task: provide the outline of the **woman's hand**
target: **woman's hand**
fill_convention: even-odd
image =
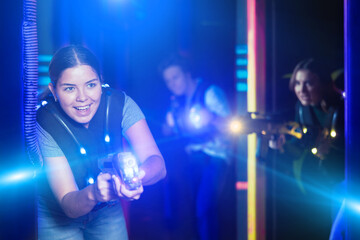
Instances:
[[[133,148],[135,154],[140,163],[139,169],[147,173],[142,180],[142,184],[145,186],[149,185],[154,184],[166,176],[166,169],[164,160],[149,129],[145,119],[142,119],[129,128],[125,133],[125,135],[130,144]]]
[[[143,186],[141,185],[138,189],[134,190],[131,190],[127,189],[125,183],[124,184],[118,175],[112,175],[112,177],[114,184],[115,192],[116,192],[118,197],[124,198],[128,200],[138,200],[143,191]],[[140,170],[139,173],[139,178],[140,180],[144,178],[145,174],[146,173],[142,170]]]
[[[112,181],[112,176],[108,173],[101,173],[97,176],[97,180],[94,185],[93,192],[95,200],[99,202],[106,202],[112,200],[117,199],[117,195],[114,189]]]
[[[331,148],[332,142],[330,138],[324,138],[326,139],[321,139],[318,143],[316,156],[320,158],[320,160],[324,160],[327,154],[328,155],[329,153]]]
[[[162,126],[162,132],[165,136],[169,136],[175,133],[176,133],[175,128],[175,122],[174,117],[172,112],[167,112],[166,117],[166,124],[165,122]]]
[[[272,149],[276,150],[280,150],[281,152],[285,151],[283,149],[283,147],[286,141],[285,135],[284,134],[280,134],[280,135],[276,137],[275,135],[272,135],[269,141],[269,147]]]

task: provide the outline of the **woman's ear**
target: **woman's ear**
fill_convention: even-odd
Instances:
[[[51,81],[48,85],[48,87],[54,97],[55,102],[57,102],[57,98],[55,90],[55,88],[52,82]]]

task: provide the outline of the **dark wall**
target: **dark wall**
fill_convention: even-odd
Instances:
[[[332,72],[336,70],[344,67],[344,39],[343,0],[318,1],[304,0],[294,0],[290,1],[282,0],[272,0],[267,2],[266,30],[267,38],[267,88],[266,95],[267,99],[266,103],[267,111],[287,120],[294,120],[296,98],[294,93],[290,91],[288,86],[291,74],[296,64],[303,59],[311,57],[327,66],[329,77]],[[281,200],[286,196],[278,194],[286,188],[287,184],[286,179],[271,173],[267,176],[267,229],[266,228],[267,239],[282,239],[283,234],[290,231],[281,220],[284,212]],[[269,155],[267,164],[275,173],[284,172],[284,159],[276,155]],[[340,88],[344,89],[342,79],[340,78],[334,83]],[[291,213],[285,213],[287,216]]]
[[[24,154],[23,119],[23,113],[22,92],[23,88],[22,81],[22,34],[23,1],[2,1],[0,5],[0,31],[1,35],[0,54],[2,61],[0,67],[0,106],[1,110],[0,125],[0,239],[35,239],[34,189],[31,181],[16,183],[11,183],[6,181],[6,176],[16,170],[20,170],[29,166],[30,164]]]
[[[1,37],[0,52],[2,60],[0,75],[1,82],[0,95],[1,112],[0,125],[0,148],[1,162],[4,164],[11,164],[12,161],[17,161],[16,157],[17,153],[21,152],[23,146],[22,127],[22,84],[21,73],[22,61],[21,50],[22,46],[21,37],[22,15],[22,1],[17,1],[17,3],[1,3],[0,26]]]
[[[290,74],[297,63],[302,59],[312,57],[325,63],[328,67],[329,73],[344,67],[343,26],[343,0],[316,1],[306,0],[297,1],[273,0],[267,2],[267,21],[266,25],[267,43],[267,74],[268,94],[267,109],[277,113],[293,115],[293,108],[295,100],[294,94],[288,90],[288,86],[289,78],[284,78],[284,75]],[[340,78],[336,83],[340,88],[344,89]]]

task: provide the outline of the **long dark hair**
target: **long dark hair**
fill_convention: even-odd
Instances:
[[[307,70],[316,75],[323,86],[328,86],[332,84],[331,75],[330,76],[330,71],[327,71],[325,64],[322,63],[314,60],[313,58],[309,58],[301,61],[296,65],[291,76],[289,84],[289,90],[294,91],[295,84],[296,80],[296,75],[298,71],[303,70]]]
[[[79,45],[72,45],[61,48],[54,55],[50,63],[49,68],[49,73],[51,81],[56,88],[57,82],[64,70],[77,66],[82,65],[87,65],[91,67],[99,77],[101,82],[103,82],[101,77],[100,66],[98,61],[95,55],[91,51],[84,47]]]
[[[342,97],[340,89],[337,89],[333,81],[332,81],[330,72],[326,63],[324,62],[315,61],[314,58],[309,58],[301,61],[296,65],[294,69],[291,77],[289,83],[289,90],[294,91],[296,80],[296,75],[298,71],[303,70],[307,70],[316,75],[322,87],[321,87],[323,94],[323,98],[328,104],[332,104]]]

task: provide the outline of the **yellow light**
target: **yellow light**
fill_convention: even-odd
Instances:
[[[247,108],[248,112],[257,112],[258,108],[257,95],[257,60],[257,47],[256,43],[257,39],[257,32],[256,25],[257,27],[256,15],[256,0],[247,0],[247,32],[248,54],[248,77],[247,81],[248,85],[247,100]],[[256,205],[257,201],[256,194],[257,191],[256,186],[256,143],[257,139],[256,134],[249,134],[248,137],[248,197],[248,217],[247,221],[248,233],[248,240],[257,240],[257,226]]]
[[[331,130],[331,133],[330,134],[332,138],[335,138],[336,136],[337,135],[335,130]]]
[[[316,155],[318,151],[317,148],[312,148],[311,151],[314,155]]]
[[[233,120],[230,122],[230,126],[229,127],[231,132],[234,133],[240,133],[242,130],[242,126],[241,121],[236,119],[237,120]]]
[[[256,220],[257,218],[256,213],[257,215],[256,206],[257,201],[256,194],[257,190],[256,189],[256,155],[257,137],[255,133],[248,135],[248,172],[247,170],[248,176],[248,198],[247,196],[248,204],[248,240],[256,240],[256,227],[257,229]]]
[[[303,133],[306,134],[308,130],[305,126],[303,129]]]
[[[262,130],[261,133],[262,135],[266,135],[266,131],[264,130]]]

